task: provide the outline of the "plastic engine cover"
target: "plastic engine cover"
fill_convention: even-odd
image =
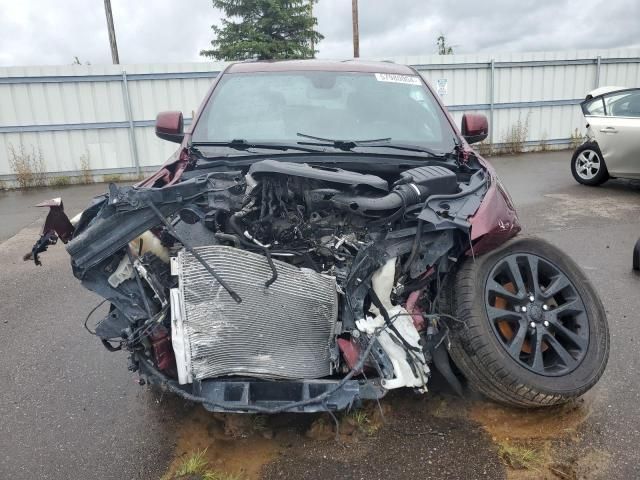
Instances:
[[[400,176],[408,183],[412,183],[420,186],[427,187],[429,195],[451,194],[458,191],[458,181],[455,173],[445,167],[439,166],[425,166],[412,169],[402,172]]]

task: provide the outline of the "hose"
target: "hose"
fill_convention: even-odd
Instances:
[[[397,210],[407,205],[412,205],[421,201],[423,197],[427,192],[423,186],[417,186],[414,184],[404,184],[397,187],[390,193],[382,197],[374,197],[359,195],[338,194],[331,197],[331,202],[335,208],[349,211],[352,213],[361,215],[367,212],[381,212],[391,210]]]
[[[268,247],[251,242],[245,239],[245,233],[237,223],[238,214],[234,214],[229,219],[229,224],[234,231],[238,235],[240,243],[249,248],[262,250],[266,257],[273,276],[265,282],[265,288],[267,288],[273,284],[278,278],[278,272],[271,256],[270,249]]]

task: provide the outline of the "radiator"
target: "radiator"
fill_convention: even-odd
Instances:
[[[273,276],[267,260],[263,255],[232,247],[216,245],[196,248],[198,252],[226,283],[241,296],[242,302],[238,305],[220,285],[191,254],[183,250],[172,260],[172,273],[179,276],[179,287],[171,291],[172,309],[172,339],[181,383],[228,375],[291,379],[312,379],[331,375],[330,345],[333,340],[338,311],[335,278],[274,260],[279,278],[266,289],[265,282]]]

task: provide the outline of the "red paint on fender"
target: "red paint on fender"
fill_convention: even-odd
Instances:
[[[467,250],[467,255],[483,253],[493,249],[518,234],[521,228],[515,208],[505,189],[501,185],[493,167],[486,160],[479,157],[480,161],[486,169],[490,177],[490,185],[476,213],[470,218],[471,228],[471,239],[473,243],[473,251]]]

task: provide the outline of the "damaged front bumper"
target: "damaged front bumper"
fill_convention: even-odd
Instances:
[[[182,385],[164,375],[144,359],[140,359],[138,366],[141,377],[148,383],[157,385],[187,400],[202,404],[205,409],[212,412],[241,413],[313,413],[327,411],[339,411],[356,407],[364,400],[373,400],[382,398],[387,391],[376,381],[357,380],[351,379],[291,381],[287,380],[279,381],[251,379],[217,379],[197,380],[190,384]]]

